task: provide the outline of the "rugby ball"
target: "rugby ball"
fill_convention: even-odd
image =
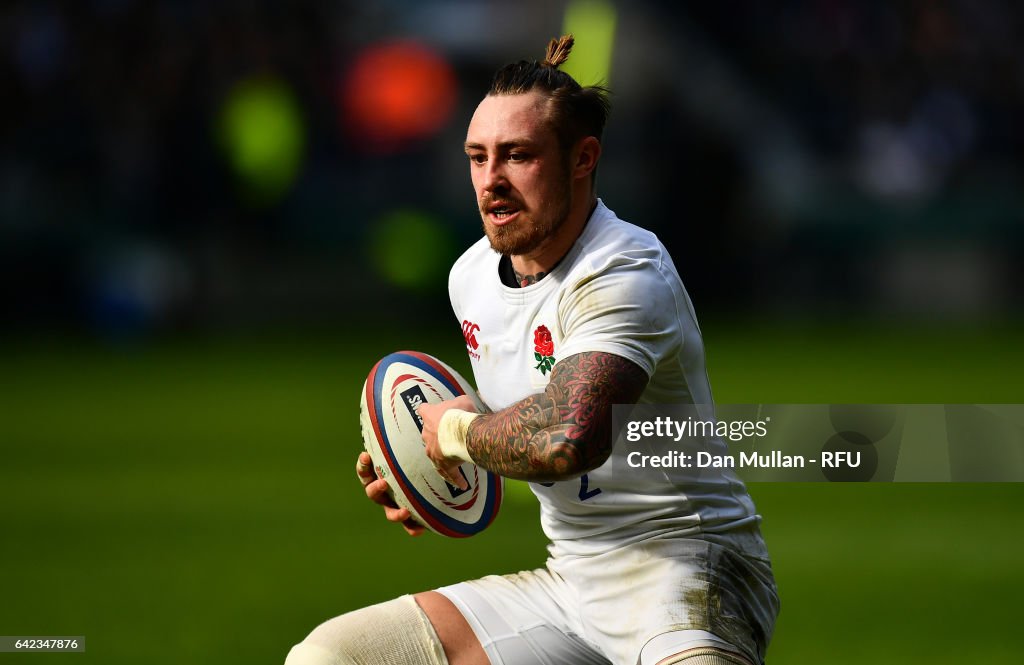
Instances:
[[[468,483],[467,490],[453,486],[438,474],[425,452],[418,409],[422,403],[438,403],[465,394],[471,397],[482,412],[484,408],[471,385],[452,368],[430,355],[413,351],[399,351],[383,358],[372,368],[362,390],[360,414],[363,443],[372,460],[377,475],[387,481],[392,496],[397,504],[408,509],[416,521],[434,532],[451,537],[469,537],[485,529],[496,518],[503,496],[503,478],[469,463],[464,464],[458,469]]]

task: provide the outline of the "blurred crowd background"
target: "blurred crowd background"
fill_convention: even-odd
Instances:
[[[352,324],[353,313],[373,309],[374,326],[414,315],[448,321],[444,277],[452,259],[481,234],[462,144],[466,124],[494,69],[511,60],[541,57],[547,39],[569,29],[579,37],[572,71],[585,84],[605,80],[615,92],[598,192],[621,217],[657,232],[672,252],[700,313],[851,320],[866,317],[952,321],[994,321],[1018,318],[1024,305],[1024,195],[1024,8],[1007,0],[728,2],[703,3],[530,0],[515,2],[436,0],[237,2],[98,0],[11,0],[0,8],[0,70],[7,100],[0,108],[0,326],[9,331],[70,330],[119,339],[172,331]]]
[[[584,84],[606,81],[615,93],[598,183],[599,194],[622,218],[655,231],[669,247],[697,308],[707,340],[708,367],[718,404],[1024,402],[1024,223],[1024,5],[1006,0],[810,0],[806,2],[603,0],[245,0],[8,0],[0,4],[0,445],[0,631],[8,635],[85,635],[89,650],[75,663],[134,664],[282,662],[289,647],[325,618],[404,593],[542,564],[545,544],[530,491],[512,481],[497,527],[467,541],[407,537],[367,502],[350,469],[359,443],[356,394],[374,360],[399,347],[430,351],[468,375],[469,360],[446,298],[450,262],[482,233],[462,144],[467,124],[495,69],[513,60],[541,57],[548,39],[571,30],[579,39],[566,68]],[[1021,523],[1024,483],[759,483],[753,487],[784,603],[769,662],[857,664],[880,660],[921,664],[1021,663],[1017,599],[1024,596]],[[942,417],[926,424],[941,463],[948,455]]]

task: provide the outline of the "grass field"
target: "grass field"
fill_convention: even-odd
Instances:
[[[354,607],[473,576],[540,565],[545,555],[533,500],[516,487],[493,529],[471,540],[409,539],[365,501],[351,471],[358,442],[357,392],[374,359],[410,344],[399,337],[327,338],[321,335],[249,339],[227,338],[168,341],[118,349],[74,340],[5,340],[0,364],[0,635],[86,635],[86,654],[0,654],[0,663],[184,664],[281,663],[288,648],[319,621]],[[1017,663],[1024,655],[1017,630],[1024,587],[1024,484],[759,484],[752,487],[775,564],[784,606],[768,661],[775,663]],[[1024,402],[1024,335],[1018,330],[842,330],[817,326],[758,328],[735,324],[705,325],[712,382],[719,402]],[[416,346],[467,368],[457,331]]]

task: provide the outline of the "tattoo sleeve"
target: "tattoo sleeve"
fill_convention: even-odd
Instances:
[[[635,403],[647,385],[648,377],[638,365],[617,355],[600,352],[585,352],[562,359],[552,369],[549,383],[545,391],[529,397],[500,411],[475,419],[470,427],[467,447],[475,463],[491,471],[510,478],[539,481],[563,480],[577,476],[601,465],[609,456],[612,446],[612,404]]]

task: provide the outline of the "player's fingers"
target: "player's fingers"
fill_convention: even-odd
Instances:
[[[389,494],[387,482],[382,479],[369,482],[366,486],[366,493],[369,498],[383,507],[386,519],[392,522],[401,523],[406,532],[411,536],[419,536],[425,531],[425,527],[416,522],[409,510],[403,507],[398,507]]]
[[[388,491],[388,485],[386,480],[382,479],[378,479],[365,484],[365,491],[368,498],[375,503],[390,508],[398,508]]]
[[[407,534],[414,537],[422,535],[426,529],[414,519],[408,509],[398,507],[389,494],[387,480],[377,478],[372,466],[372,460],[367,452],[362,452],[358,457],[356,468],[357,475],[362,483],[368,498],[382,506],[386,517],[389,521],[401,523]]]
[[[423,526],[411,519],[403,522],[403,527],[408,534],[409,535],[414,537],[422,535],[427,530]]]
[[[467,395],[460,395],[453,399],[453,407],[470,412],[477,412],[478,408],[472,399]]]
[[[461,489],[468,489],[468,483],[459,471],[459,466],[456,465],[451,467],[435,467],[438,473],[450,484]]]
[[[418,536],[425,532],[425,527],[415,520],[408,509],[404,508],[391,508],[385,507],[385,515],[388,520],[394,522],[400,522],[409,536]]]
[[[357,457],[356,470],[357,476],[362,484],[365,486],[377,477],[372,465],[372,460],[367,452],[363,452]]]
[[[412,518],[411,514],[408,509],[396,507],[384,506],[384,510],[385,516],[388,521],[404,523],[411,520]]]

